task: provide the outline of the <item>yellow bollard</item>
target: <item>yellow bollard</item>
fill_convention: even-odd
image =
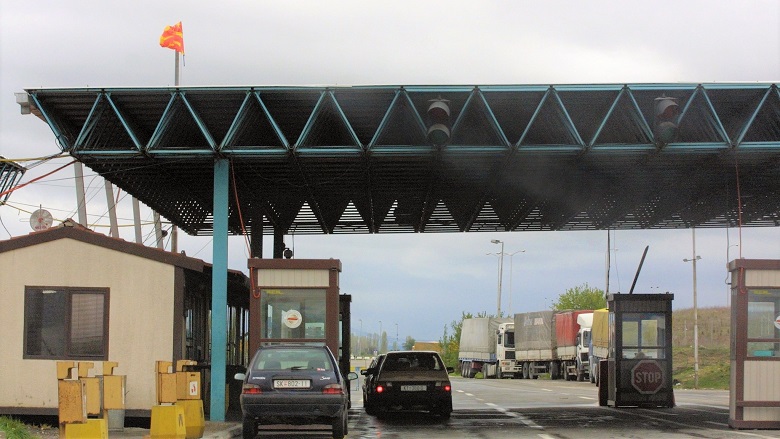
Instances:
[[[185,416],[186,438],[191,439],[201,438],[203,436],[205,428],[205,419],[202,400],[198,399],[199,400],[180,400],[175,403],[183,408]]]
[[[151,417],[150,439],[186,439],[186,421],[183,407],[175,405],[158,405],[152,407]]]
[[[98,418],[93,419],[89,419],[84,423],[77,423],[65,424],[64,429],[64,438],[69,439],[108,439],[108,428],[106,419]]]

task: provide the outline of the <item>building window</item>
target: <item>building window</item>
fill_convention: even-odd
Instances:
[[[748,293],[747,324],[747,357],[780,357],[780,289],[750,289]]]
[[[312,339],[325,340],[326,289],[262,289],[261,294],[260,308],[262,313],[261,339]]]
[[[665,315],[662,313],[624,313],[622,316],[622,348],[623,358],[628,359],[639,359],[646,358],[665,359],[666,332]]]
[[[24,358],[88,360],[107,361],[108,339],[108,289],[53,287],[25,287],[25,325]]]

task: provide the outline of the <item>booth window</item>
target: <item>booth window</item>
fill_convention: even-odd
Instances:
[[[639,359],[646,358],[661,359],[665,358],[666,328],[664,313],[624,313],[622,316],[622,346],[623,358],[628,359]]]
[[[262,314],[262,320],[261,339],[310,339],[325,340],[326,289],[262,289],[261,294],[261,302],[260,307]]]
[[[94,360],[103,361],[107,360],[108,332],[108,289],[57,287],[25,287],[25,321],[24,358],[76,360]]]
[[[780,349],[780,289],[751,289],[748,293],[747,326],[747,357],[778,357]]]

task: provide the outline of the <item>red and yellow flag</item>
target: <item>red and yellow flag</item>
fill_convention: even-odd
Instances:
[[[166,26],[160,38],[160,46],[166,48],[170,48],[180,53],[184,54],[184,47],[182,23],[180,22],[172,26]]]

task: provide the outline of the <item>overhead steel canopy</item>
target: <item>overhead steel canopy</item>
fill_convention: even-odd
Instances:
[[[780,222],[780,95],[776,84],[647,84],[613,85],[280,87],[187,87],[161,88],[28,89],[28,106],[52,128],[61,148],[189,233],[209,236],[213,229],[214,158],[231,159],[231,188],[228,225],[229,233],[242,234],[241,216],[248,231],[291,234],[629,229],[646,229],[737,226],[740,201],[744,226],[777,226]],[[441,99],[449,106],[449,141],[440,146],[431,145],[426,136],[429,127],[428,106]],[[657,97],[675,98],[678,105],[671,119],[677,134],[664,141],[657,137]]]

